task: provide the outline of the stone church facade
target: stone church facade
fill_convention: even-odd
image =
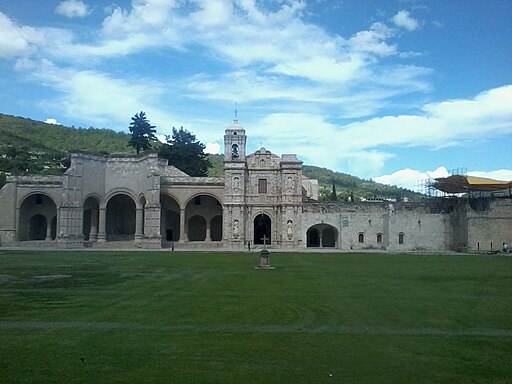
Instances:
[[[282,249],[320,248],[346,250],[377,249],[397,251],[425,250],[430,251],[481,251],[498,250],[504,242],[512,243],[512,198],[485,198],[473,199],[459,198],[433,199],[423,203],[394,202],[318,203],[318,183],[302,176],[302,161],[292,154],[277,156],[264,147],[248,155],[246,130],[235,119],[224,133],[224,177],[191,177],[151,153],[134,156],[113,156],[72,153],[70,168],[61,176],[12,176],[0,191],[0,246],[25,246],[66,248],[135,246],[143,248],[212,249],[218,248],[238,250],[248,247]]]

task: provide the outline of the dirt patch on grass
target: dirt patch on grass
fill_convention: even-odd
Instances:
[[[34,277],[30,278],[30,281],[40,282],[44,282],[57,280],[67,278],[72,277],[72,275],[56,274],[58,275],[48,275],[32,276]]]

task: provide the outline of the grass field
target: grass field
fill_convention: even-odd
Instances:
[[[29,252],[0,250],[0,383],[442,383],[512,383],[512,258],[497,255],[485,256],[399,254],[272,254],[271,261],[276,270],[256,270],[258,254],[154,252]]]

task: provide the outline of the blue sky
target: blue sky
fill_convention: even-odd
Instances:
[[[91,0],[1,0],[0,5],[0,112],[73,126],[127,130],[132,115],[143,110],[162,135],[169,134],[173,126],[184,126],[212,149],[222,145],[224,130],[231,122],[236,101],[240,123],[247,129],[249,152],[264,146],[277,154],[296,153],[306,163],[409,188],[428,176],[444,176],[447,170],[462,167],[476,175],[512,180],[512,1],[504,0],[427,0],[365,1],[199,0],[135,0],[131,1]]]

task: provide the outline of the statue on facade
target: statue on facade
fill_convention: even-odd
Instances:
[[[287,236],[290,241],[293,237],[293,224],[292,220],[288,220],[287,223]]]
[[[233,236],[234,238],[238,238],[239,236],[239,222],[238,220],[234,220],[233,225]]]

